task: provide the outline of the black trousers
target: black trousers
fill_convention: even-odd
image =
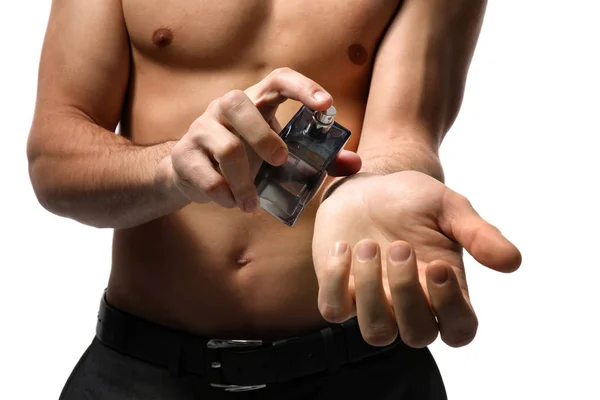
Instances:
[[[248,361],[250,366],[247,376],[270,381],[265,387],[244,391],[228,391],[221,387],[210,386],[215,383],[213,372],[220,370],[220,362],[198,361],[207,357],[202,351],[209,340],[159,326],[114,309],[103,300],[99,316],[97,334],[73,370],[61,393],[60,400],[160,400],[235,399],[324,399],[353,398],[415,400],[447,400],[442,378],[434,360],[428,349],[412,349],[400,342],[370,354],[370,346],[349,338],[361,337],[356,324],[325,334],[311,335],[264,345],[257,351],[246,349],[223,349],[222,357],[223,369],[226,363],[234,377]],[[318,362],[324,347],[320,343],[329,337],[329,347],[337,349],[348,358],[361,353],[358,361],[339,360],[331,369],[331,360]],[[261,372],[260,367],[265,354],[271,355],[274,348],[280,348],[279,364],[270,368],[280,377],[288,375],[294,378],[274,381],[267,370]],[[173,346],[174,338],[178,338],[181,345]],[[345,338],[342,345],[337,345],[339,338]],[[220,348],[209,354],[219,355]],[[251,363],[258,359],[255,369]],[[202,363],[209,363],[203,370]],[[241,382],[218,382],[228,384]],[[318,370],[321,364],[327,366]]]

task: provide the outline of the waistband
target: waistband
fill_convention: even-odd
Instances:
[[[172,375],[193,374],[205,377],[212,386],[221,387],[231,391],[250,390],[263,387],[269,384],[288,381],[316,373],[327,371],[334,372],[344,365],[356,362],[387,351],[398,346],[408,347],[398,339],[393,343],[384,347],[375,347],[368,344],[362,339],[356,318],[305,335],[273,341],[249,340],[229,340],[205,338],[159,325],[118,310],[109,304],[104,294],[101,301],[96,330],[96,336],[100,342],[117,351],[133,357],[168,369]]]

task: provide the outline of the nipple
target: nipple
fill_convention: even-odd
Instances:
[[[158,28],[154,33],[152,37],[153,42],[157,47],[162,48],[169,46],[173,40],[173,35],[172,31],[168,28]]]
[[[360,65],[364,65],[368,59],[368,55],[367,51],[363,45],[359,44],[352,44],[348,49],[348,56],[350,60],[353,64]]]

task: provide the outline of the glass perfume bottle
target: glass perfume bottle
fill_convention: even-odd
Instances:
[[[327,170],[351,135],[350,131],[335,121],[336,109],[332,106],[323,112],[313,110],[303,105],[286,126],[282,129],[280,136],[288,146],[289,156],[285,164],[277,167],[263,162],[254,182],[257,188],[261,208],[268,212],[288,226],[293,226],[305,208],[319,190],[327,175]]]

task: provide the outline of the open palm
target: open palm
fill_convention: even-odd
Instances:
[[[372,345],[384,345],[393,341],[399,331],[403,341],[414,347],[422,347],[431,343],[441,331],[442,340],[452,346],[466,345],[474,338],[477,328],[477,319],[469,299],[462,255],[463,247],[481,264],[502,272],[512,272],[520,266],[521,256],[517,248],[494,227],[482,219],[473,209],[468,200],[429,176],[415,171],[406,171],[382,176],[357,177],[340,186],[320,207],[317,215],[313,244],[313,255],[319,286],[319,308],[325,319],[335,323],[357,315],[363,336]]]

